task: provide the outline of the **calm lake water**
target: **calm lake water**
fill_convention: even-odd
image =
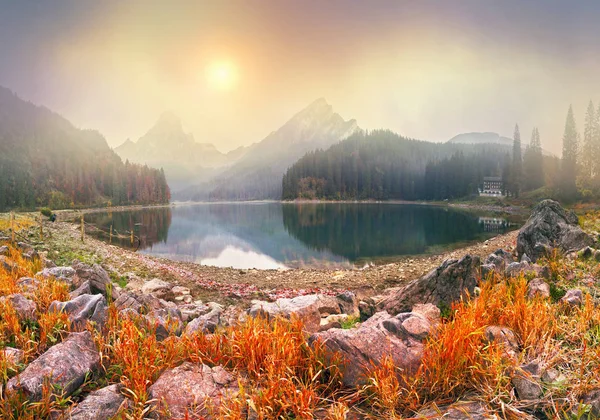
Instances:
[[[435,206],[377,203],[286,204],[278,203],[212,203],[120,212],[87,214],[86,221],[108,233],[111,225],[116,233],[127,235],[132,228],[141,242],[139,252],[161,257],[223,267],[267,269],[289,267],[330,267],[357,264],[391,262],[405,256],[437,253],[491,237],[518,227],[520,220],[508,220],[500,216]],[[113,243],[130,248],[130,239],[113,238]],[[97,231],[96,236],[108,241],[108,236]]]

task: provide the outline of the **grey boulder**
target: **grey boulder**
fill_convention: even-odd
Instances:
[[[476,256],[467,255],[460,260],[449,259],[443,262],[440,266],[424,276],[411,282],[403,287],[392,291],[378,306],[378,310],[384,310],[393,315],[410,311],[415,304],[422,303],[430,303],[438,306],[448,306],[453,302],[458,301],[468,293],[472,294],[478,283],[480,272],[480,259]]]
[[[87,376],[99,368],[100,362],[100,355],[95,346],[92,336],[89,331],[77,333],[71,333],[65,341],[52,347],[34,361],[28,365],[26,369],[17,376],[10,379],[6,386],[7,392],[23,391],[31,401],[38,401],[42,396],[42,389],[46,380],[49,384],[60,388],[65,396],[69,396],[82,385]]]
[[[520,257],[526,253],[533,262],[546,255],[554,248],[558,248],[565,253],[576,251],[594,244],[594,240],[579,227],[577,216],[571,211],[565,211],[558,202],[551,200],[544,200],[534,208],[531,216],[519,232],[517,240],[517,252]]]
[[[66,312],[73,326],[77,329],[82,329],[86,327],[88,321],[94,323],[99,327],[103,327],[108,318],[108,309],[106,300],[103,295],[99,294],[95,295],[84,294],[66,302],[53,301],[49,307],[49,311]]]

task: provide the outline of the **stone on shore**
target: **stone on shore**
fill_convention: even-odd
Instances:
[[[106,300],[103,295],[99,294],[95,295],[84,294],[66,302],[53,301],[49,307],[49,311],[65,312],[69,319],[75,329],[82,329],[86,327],[88,321],[95,323],[98,327],[102,328],[108,319],[108,308]]]
[[[571,211],[565,211],[558,202],[551,200],[544,200],[535,207],[529,219],[519,232],[517,240],[517,252],[519,257],[526,253],[533,262],[549,254],[554,248],[558,248],[566,254],[573,251],[577,251],[588,246],[592,246],[595,241],[579,227],[577,216]]]
[[[453,302],[458,301],[468,293],[472,294],[478,283],[479,277],[480,259],[476,256],[467,255],[459,260],[446,260],[440,266],[424,276],[411,282],[405,286],[394,290],[378,305],[378,310],[384,310],[393,315],[404,312],[409,312],[415,304],[423,303],[430,303],[437,306],[449,306]]]
[[[26,369],[17,376],[10,379],[6,386],[7,393],[22,390],[31,401],[38,401],[42,396],[42,389],[45,381],[48,380],[50,385],[59,387],[65,396],[69,396],[82,385],[86,377],[100,367],[100,356],[89,331],[77,333],[71,333],[65,341],[52,347],[38,358],[28,365]]]
[[[111,419],[118,414],[120,409],[125,408],[130,405],[130,401],[125,398],[121,393],[122,386],[118,384],[114,384],[109,386],[102,388],[92,392],[73,409],[67,418],[71,420],[107,420]]]
[[[210,367],[205,365],[186,362],[175,368],[166,370],[149,389],[150,398],[155,401],[153,405],[156,409],[155,416],[160,419],[182,418],[188,414],[192,418],[206,418],[214,407],[218,407],[223,399],[236,396],[239,391],[237,379],[221,366]]]
[[[96,264],[91,266],[78,261],[73,262],[73,267],[76,272],[78,280],[75,286],[78,286],[87,281],[93,294],[100,293],[106,296],[108,292],[109,285],[112,285],[109,275],[100,265]],[[113,292],[113,297],[117,297]]]
[[[294,314],[300,318],[304,323],[305,330],[312,333],[319,330],[320,326],[321,317],[333,314],[340,314],[341,310],[337,298],[316,294],[300,296],[291,299],[287,298],[281,298],[274,302],[258,301],[253,301],[251,307],[248,311],[249,316],[256,316],[261,315],[270,318],[278,316],[289,318]]]
[[[20,294],[13,294],[4,297],[0,297],[0,302],[6,302],[10,304],[14,309],[20,321],[37,321],[37,307],[36,303],[32,300],[27,299],[26,297]]]
[[[309,342],[321,341],[330,352],[341,354],[346,362],[342,367],[343,383],[350,387],[366,384],[366,375],[373,364],[378,365],[384,357],[391,356],[397,367],[406,372],[413,372],[417,370],[420,364],[423,353],[423,339],[427,337],[432,327],[427,317],[418,313],[403,313],[393,316],[386,312],[379,312],[357,327],[348,330],[338,329],[332,329],[314,334],[310,337]]]

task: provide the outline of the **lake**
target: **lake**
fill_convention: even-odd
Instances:
[[[132,227],[136,238],[134,248],[139,248],[139,252],[166,258],[222,267],[270,269],[290,267],[345,267],[370,263],[387,263],[408,256],[439,253],[477,241],[483,240],[519,227],[520,220],[509,220],[497,215],[438,206],[379,203],[210,203],[138,210],[86,214],[86,222],[101,229],[90,233],[108,242],[111,224],[114,234],[112,243],[131,248],[129,236]]]

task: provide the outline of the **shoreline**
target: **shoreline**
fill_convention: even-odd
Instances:
[[[447,258],[457,259],[467,254],[479,255],[484,258],[498,248],[511,249],[516,243],[517,230],[455,249],[431,255],[407,256],[391,263],[348,268],[332,267],[325,268],[253,269],[238,269],[200,265],[194,262],[182,262],[135,252],[86,236],[85,242],[81,243],[79,226],[69,222],[59,221],[44,224],[45,235],[44,242],[32,243],[38,250],[46,253],[48,258],[53,260],[59,256],[66,256],[56,264],[70,265],[74,258],[89,263],[98,263],[114,276],[113,281],[120,282],[129,290],[139,290],[146,281],[156,278],[189,288],[194,299],[209,300],[227,304],[236,303],[246,304],[253,299],[273,299],[316,293],[336,293],[349,290],[360,296],[374,296],[386,289],[400,286],[425,274],[438,266]],[[37,227],[33,227],[28,237],[37,238]]]
[[[66,217],[74,215],[99,213],[106,212],[115,212],[132,211],[149,209],[172,208],[201,205],[216,205],[271,204],[295,205],[338,204],[366,204],[399,205],[446,207],[465,210],[473,210],[513,215],[518,214],[527,214],[529,209],[523,206],[515,205],[500,206],[482,203],[468,202],[410,201],[402,200],[250,200],[246,201],[175,201],[167,204],[145,205],[135,205],[108,207],[96,207],[77,209],[69,209],[53,210],[62,221]],[[15,212],[22,214],[37,214],[37,211]]]

